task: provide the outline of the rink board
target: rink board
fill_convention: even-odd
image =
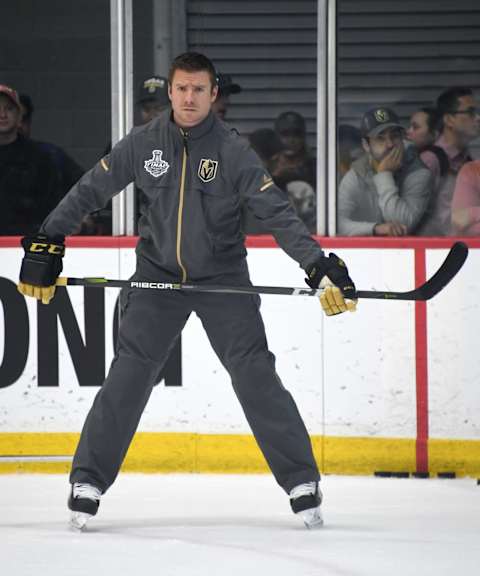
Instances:
[[[292,392],[312,436],[316,458],[324,473],[371,473],[379,470],[416,471],[419,451],[424,444],[430,472],[445,471],[474,475],[480,473],[479,391],[480,361],[473,332],[479,323],[480,311],[474,291],[479,254],[474,242],[467,264],[453,283],[428,304],[426,334],[427,382],[419,382],[419,361],[417,313],[414,302],[361,301],[356,313],[325,319],[316,299],[264,295],[261,306],[269,344],[277,359],[277,369],[286,387]],[[181,386],[169,386],[164,381],[155,387],[124,466],[130,471],[262,471],[266,469],[224,370],[214,354],[198,319],[192,316],[182,335]],[[0,452],[1,456],[50,455],[72,455],[83,422],[99,386],[80,384],[78,370],[71,358],[72,335],[64,335],[65,325],[57,319],[58,357],[43,359],[43,377],[39,380],[38,339],[40,320],[36,302],[23,301],[28,323],[28,351],[24,367],[13,383],[0,382]],[[429,277],[445,257],[449,243],[439,244],[417,241],[380,244],[329,239],[323,243],[343,255],[359,289],[409,290],[416,284],[415,253],[423,249]],[[103,241],[74,239],[65,259],[64,274],[71,276],[103,276],[127,278],[134,268],[133,240]],[[249,264],[253,283],[262,285],[302,286],[303,275],[297,264],[266,239],[249,246]],[[0,308],[0,378],[12,352],[5,347],[11,332],[18,338],[19,323],[13,328],[8,312],[22,251],[5,243],[0,249],[2,294],[7,294]],[[102,296],[104,360],[101,368],[106,371],[113,355],[114,310],[118,291],[110,288]],[[8,461],[4,458],[0,460],[0,471],[19,470],[56,471],[68,469],[68,462]],[[83,288],[68,288],[68,296],[81,338],[86,341],[85,313],[91,304],[85,301]],[[58,383],[45,380],[53,363],[58,366]],[[427,403],[423,415],[417,411],[419,401]],[[419,421],[423,416],[424,424],[419,442]],[[423,385],[424,397],[418,397]]]

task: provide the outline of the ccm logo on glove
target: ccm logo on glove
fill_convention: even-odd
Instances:
[[[57,254],[63,256],[65,252],[65,247],[62,245],[47,243],[32,242],[28,247],[28,252],[47,252],[51,254]]]
[[[56,237],[51,239],[44,235],[40,234],[36,236],[27,236],[22,239],[21,243],[25,253],[21,267],[20,276],[20,280],[17,286],[18,290],[26,296],[30,296],[42,301],[43,304],[48,304],[55,294],[55,284],[57,279],[63,268],[62,261],[65,252],[64,237]]]

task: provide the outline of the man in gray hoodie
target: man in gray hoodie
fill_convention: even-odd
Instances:
[[[362,143],[365,154],[354,162],[341,181],[338,195],[337,216],[338,231],[340,235],[351,236],[401,236],[413,234],[424,216],[432,191],[432,180],[431,173],[418,157],[412,148],[404,148],[404,130],[395,112],[388,108],[380,107],[368,111],[363,117],[361,123]]]
[[[38,235],[21,239],[25,252],[20,275],[19,291],[48,303],[54,294],[56,277],[61,273],[65,234],[69,235],[84,215],[98,209],[132,180],[143,189],[146,199],[139,224],[135,281],[183,282],[250,285],[240,210],[242,199],[273,234],[281,247],[305,269],[307,284],[313,288],[328,280],[330,284],[320,298],[327,316],[354,309],[355,287],[342,260],[332,253],[326,257],[251,148],[211,112],[218,91],[214,65],[204,56],[197,53],[183,53],[173,61],[169,76],[170,109],[148,124],[135,128],[71,189],[67,196],[45,220]],[[197,313],[216,353],[231,376],[233,387],[256,439],[278,483],[289,494],[292,509],[310,527],[321,526],[319,475],[308,434],[294,401],[275,371],[275,356],[269,351],[257,296],[241,294],[184,293],[130,288],[121,292],[122,313],[116,353],[108,375],[86,419],[69,477],[72,487],[69,502],[72,527],[80,529],[98,509],[101,496],[115,480],[158,375],[191,313]]]

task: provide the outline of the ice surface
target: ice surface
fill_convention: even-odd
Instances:
[[[287,497],[270,476],[198,475],[121,475],[102,501],[98,515],[91,520],[87,533],[73,533],[67,527],[68,478],[62,475],[0,475],[0,574],[7,576],[94,576],[98,574],[117,576],[221,576],[369,576],[478,574],[480,559],[480,488],[473,479],[434,480],[325,476],[323,480],[325,527],[316,531],[307,531],[290,510]]]

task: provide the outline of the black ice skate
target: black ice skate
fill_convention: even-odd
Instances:
[[[316,481],[295,486],[290,492],[290,502],[293,512],[301,518],[308,529],[320,528],[323,524],[323,519],[321,511],[322,494]]]
[[[70,522],[70,528],[77,530],[82,530],[85,526],[88,520],[97,513],[99,506],[101,495],[101,491],[93,485],[81,483],[73,483],[68,501],[68,507],[71,511]]]

